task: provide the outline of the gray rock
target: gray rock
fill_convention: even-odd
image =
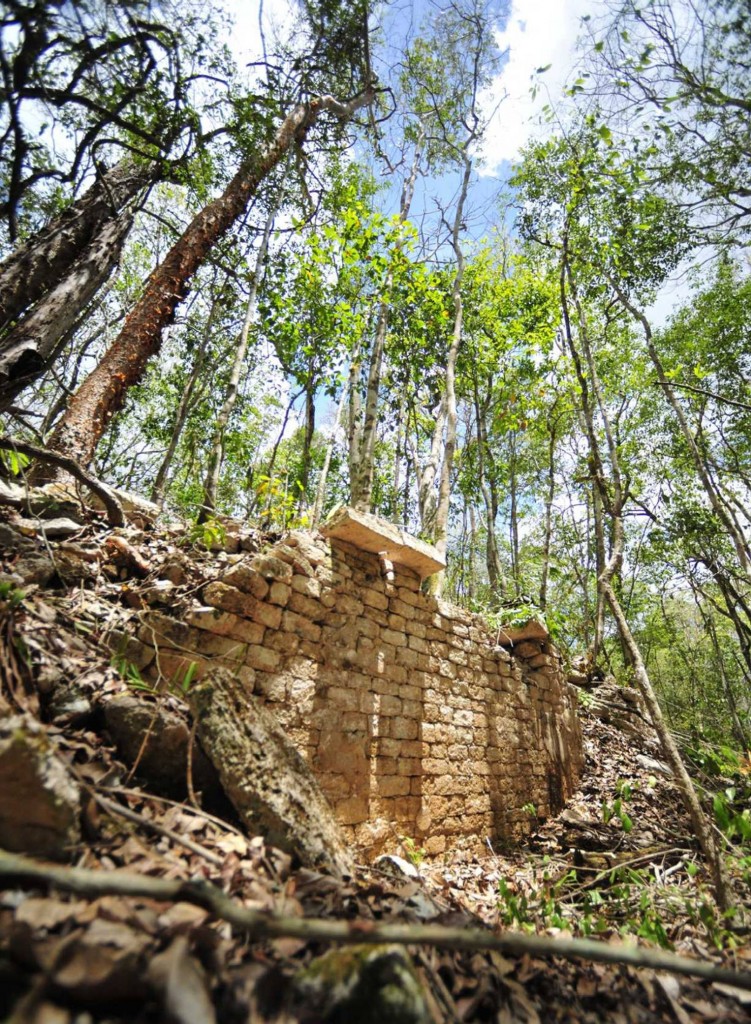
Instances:
[[[403,948],[395,946],[358,946],[331,949],[315,960],[293,980],[294,998],[304,1001],[305,1007],[330,1024],[427,1024],[432,1018],[428,1011],[420,982],[408,953]]]
[[[0,720],[0,846],[10,851],[57,860],[68,860],[80,838],[80,792],[43,728],[35,719],[25,715],[16,715]]]

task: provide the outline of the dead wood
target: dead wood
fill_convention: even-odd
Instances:
[[[655,949],[583,939],[556,938],[512,932],[497,935],[487,931],[438,925],[407,925],[377,924],[364,920],[339,921],[316,918],[286,917],[243,907],[211,883],[160,879],[127,872],[108,873],[80,868],[67,868],[40,863],[29,858],[0,850],[0,879],[15,885],[30,887],[50,886],[88,898],[112,895],[149,898],[162,902],[187,902],[206,910],[247,934],[253,940],[287,938],[337,943],[422,945],[467,951],[493,951],[514,956],[552,957],[641,967],[694,977],[751,991],[751,973],[737,971]]]
[[[75,460],[42,447],[8,436],[0,436],[0,449],[14,451],[36,459],[41,462],[61,468],[87,487],[101,500],[105,508],[109,524],[114,527],[121,527],[125,525],[125,519],[121,503],[113,494],[110,489],[103,484],[92,474]]]

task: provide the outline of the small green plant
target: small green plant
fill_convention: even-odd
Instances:
[[[158,693],[158,689],[154,685],[143,679],[139,669],[125,657],[121,655],[116,655],[112,660],[112,664],[116,669],[126,684],[135,691],[148,693],[153,695]]]
[[[210,550],[214,547],[221,547],[225,545],[227,536],[225,526],[215,518],[209,518],[204,521],[194,523],[188,533],[189,544]]]
[[[526,814],[537,821],[537,809],[535,803],[529,802],[522,805],[521,810]]]
[[[195,678],[198,667],[197,662],[191,662],[184,674],[181,681],[179,677],[180,673],[176,672],[170,683],[169,690],[177,696],[185,697],[187,694]]]
[[[577,698],[578,702],[584,709],[588,710],[594,705],[594,696],[589,691],[579,688],[577,694]]]
[[[419,868],[426,855],[426,850],[422,847],[417,845],[414,839],[408,836],[400,836],[400,842],[404,851],[407,860],[414,866]]]
[[[606,825],[614,818],[619,820],[625,833],[630,833],[633,827],[633,821],[624,808],[624,804],[631,798],[635,785],[621,779],[616,786],[617,795],[616,799],[611,803],[603,800],[602,807],[603,820]]]
[[[0,602],[4,602],[10,610],[14,610],[20,606],[24,598],[24,592],[17,588],[12,582],[6,581],[0,582]]]

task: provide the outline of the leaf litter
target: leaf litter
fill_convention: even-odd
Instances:
[[[211,881],[243,905],[288,915],[535,931],[554,935],[581,934],[584,923],[605,941],[615,941],[651,920],[652,932],[633,939],[649,944],[661,939],[682,954],[748,968],[751,957],[747,944],[721,954],[713,941],[716,915],[689,826],[647,727],[618,707],[618,694],[606,691],[581,714],[587,762],[581,786],[562,814],[537,826],[523,848],[489,849],[481,856],[460,851],[421,864],[417,881],[366,864],[358,867],[356,878],[340,880],[292,865],[290,856],[239,830],[236,823],[143,790],[104,739],[75,708],[57,718],[48,733],[91,796],[84,808],[85,840],[75,852],[77,865],[107,872],[129,871],[162,878]],[[40,1024],[171,1021],[323,1022],[344,1020],[337,1009],[304,1007],[292,996],[302,975],[327,952],[323,944],[294,938],[255,943],[194,905],[109,896],[91,900],[8,888],[0,893],[0,1013],[6,1021]],[[748,992],[632,967],[413,947],[410,960],[422,985],[426,1020],[441,1024],[454,1021],[525,1022],[733,1022],[750,1020]],[[41,691],[63,676],[77,684],[84,700],[128,689],[99,643],[103,623],[127,629],[128,608],[144,607],[148,587],[168,564],[182,586],[197,586],[220,556],[207,553],[186,559],[174,536],[128,528],[122,545],[109,545],[120,561],[108,561],[98,525],[81,530],[94,590],[25,588],[23,607],[12,619],[23,638]],[[32,702],[24,663],[13,660],[11,681],[14,699]],[[97,794],[133,813],[128,819],[96,805]],[[191,838],[192,850],[170,840],[170,832]],[[9,659],[7,623],[2,657]],[[696,916],[697,904],[706,908],[704,922]]]

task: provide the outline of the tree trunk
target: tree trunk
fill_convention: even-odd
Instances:
[[[118,217],[107,222],[84,250],[80,258],[73,263],[59,283],[45,294],[27,316],[22,319],[0,342],[0,411],[7,409],[20,392],[48,369],[55,357],[58,344],[77,321],[81,313],[110,275],[118,262],[133,220],[133,213],[126,209]]]
[[[675,742],[665,721],[644,663],[640,649],[632,633],[612,583],[620,572],[624,557],[625,539],[623,514],[624,490],[618,450],[614,442],[608,413],[603,399],[583,310],[579,301],[567,253],[567,241],[564,235],[561,275],[561,293],[566,340],[573,359],[581,394],[581,408],[585,421],[595,485],[601,500],[595,507],[595,514],[601,521],[606,513],[612,526],[612,540],[610,556],[598,579],[598,588],[611,610],[633,671],[634,680],[644,700],[660,742],[663,754],[671,769],[696,835],[712,872],[717,902],[722,910],[728,909],[732,900],[732,893],[720,850],[715,842],[711,824],[703,810]],[[606,478],[600,445],[595,428],[594,409],[599,410],[608,449],[610,477]],[[572,329],[568,300],[569,289],[577,312],[581,344],[588,371],[586,375]]]
[[[329,112],[344,122],[373,99],[374,91],[371,85],[363,93],[343,104],[330,96],[322,96],[298,105],[286,116],[269,145],[238,171],[223,193],[199,212],[159,266],[152,272],[141,298],[127,319],[123,330],[97,367],[80,387],[50,440],[51,448],[70,454],[87,466],[91,461],[97,445],[111,418],[123,405],[128,389],[141,380],[149,359],[160,350],[163,329],[173,321],[177,306],[186,296],[191,278],[207,257],[212,248],[226,233],[243,213],[261,183],[276,166],[292,145],[302,141],[323,112]]]
[[[86,192],[33,236],[21,244],[0,266],[0,331],[4,330],[49,291],[61,282],[89,246],[130,201],[156,179],[156,165],[136,164],[129,159],[124,159],[98,178]],[[0,341],[0,350],[6,346]]]
[[[369,369],[362,427],[357,436],[359,451],[355,463],[356,475],[350,479],[351,504],[356,508],[369,513],[371,507],[374,473],[374,461],[378,422],[379,393],[390,314],[389,302],[381,301],[379,305]],[[399,221],[405,221],[410,211],[425,138],[425,128],[421,125],[409,174],[403,184],[400,202]],[[384,283],[384,293],[390,294],[393,283],[393,276],[390,270]]]
[[[151,501],[162,507],[173,459],[188,416],[194,392],[203,368],[211,336],[218,303],[216,298],[212,303],[204,328],[199,347],[195,357],[190,377],[181,397],[175,416],[169,444],[154,481],[151,494]]]
[[[463,227],[464,212],[472,170],[472,161],[466,149],[475,138],[472,134],[463,152],[464,170],[452,228],[452,245],[457,263],[452,288],[452,296],[454,307],[454,321],[451,342],[446,360],[444,401],[445,415],[445,434],[434,529],[433,534],[435,547],[444,556],[447,550],[451,479],[457,438],[456,367],[463,336],[463,305],[461,293],[465,261],[460,242],[460,234]],[[431,578],[431,590],[436,596],[440,596],[445,578],[445,569]]]
[[[199,522],[204,522],[207,516],[215,511],[219,477],[224,456],[224,435],[232,413],[236,404],[240,378],[247,354],[249,343],[250,329],[255,317],[259,287],[269,240],[277,210],[276,205],[268,215],[256,258],[245,316],[234,358],[224,400],[216,421],[205,481],[202,505],[199,515]]]
[[[321,520],[325,499],[328,475],[336,441],[336,436],[339,429],[346,401],[347,392],[344,388],[337,408],[331,437],[327,445],[323,464],[318,482],[316,497],[311,519],[311,528],[315,529]]]

